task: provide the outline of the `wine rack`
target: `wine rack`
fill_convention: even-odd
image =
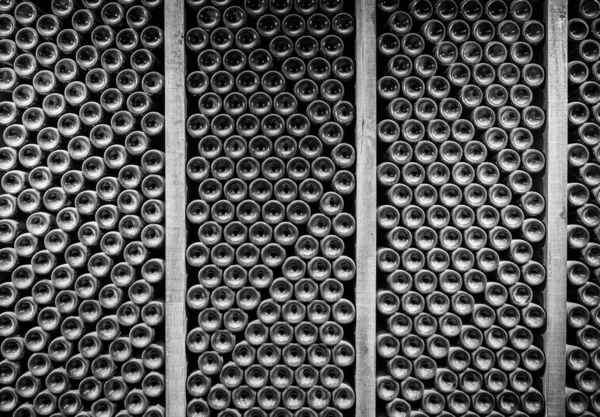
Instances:
[[[600,98],[596,94],[599,79],[594,51],[598,43],[597,19],[600,15],[600,9],[592,2],[582,2],[569,10],[568,32],[569,38],[568,72],[569,88],[568,120],[569,127],[568,161],[569,171],[567,191],[569,205],[567,239],[569,249],[567,267],[567,344],[566,351],[567,383],[565,391],[566,401],[566,414],[588,416],[600,413],[600,403],[594,387],[600,383],[599,364],[597,360],[598,326],[596,318],[597,278],[593,252],[598,243],[594,214],[599,209],[592,172],[598,167],[598,160],[595,155],[596,141],[595,132],[600,131],[599,121],[596,115],[596,105]]]
[[[542,9],[534,9],[529,2],[489,2],[415,1],[397,8],[395,2],[380,2],[378,18],[386,24],[378,26],[378,192],[378,321],[382,328],[377,337],[378,367],[388,371],[377,380],[377,394],[388,416],[416,411],[435,416],[444,410],[453,413],[541,415],[545,408],[541,375],[545,360],[541,344],[546,315],[542,297],[546,275],[541,249],[546,237],[542,180],[546,166],[542,148],[545,119],[543,55],[533,50],[545,41],[545,26],[540,22]]]
[[[188,414],[218,412],[224,415],[305,415],[340,416],[354,407],[353,367],[355,354],[352,335],[355,315],[353,287],[356,274],[354,251],[356,222],[353,209],[355,173],[353,82],[355,73],[354,44],[355,21],[342,2],[301,3],[283,2],[245,2],[243,7],[190,6],[186,38],[188,107],[188,245],[188,367]]]
[[[51,2],[4,1],[0,6],[1,45],[2,147],[0,270],[2,274],[1,327],[2,378],[0,392],[2,414],[15,416],[68,415],[122,416],[126,415],[165,416],[164,341],[165,216],[164,101],[162,2],[153,0],[118,2],[55,0]]]
[[[13,416],[138,417],[182,416],[207,417],[454,416],[588,416],[600,414],[598,351],[598,172],[600,0],[0,0],[0,414]]]

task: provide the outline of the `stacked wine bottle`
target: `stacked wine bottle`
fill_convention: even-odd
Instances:
[[[424,0],[402,1],[378,0],[378,59],[378,215],[378,368],[377,391],[379,412],[390,417],[407,415],[418,416],[488,415],[535,416],[545,412],[542,382],[544,359],[541,344],[545,323],[542,295],[545,277],[542,255],[546,227],[542,221],[546,203],[540,192],[546,163],[542,150],[545,118],[542,88],[544,84],[543,55],[538,51],[543,44],[545,29],[541,21],[542,8],[527,1]]]
[[[162,0],[57,0],[42,2],[4,0],[0,2],[0,119],[2,138],[0,150],[0,295],[0,414],[18,416],[164,416],[164,249],[164,194],[163,77],[160,72],[163,53]]]
[[[307,1],[247,0],[243,2],[187,0],[188,30],[186,37],[188,64],[188,204],[187,211],[189,243],[187,259],[189,265],[188,318],[188,416],[278,416],[327,417],[351,415],[354,404],[354,284],[356,268],[353,260],[355,227],[354,208],[355,170],[353,84],[355,68],[353,3],[345,4],[340,0]]]
[[[569,170],[568,179],[568,243],[567,284],[567,361],[566,412],[568,416],[594,416],[600,414],[600,397],[598,393],[600,386],[600,286],[600,269],[600,237],[598,233],[600,222],[600,199],[597,176],[600,172],[600,157],[597,152],[600,147],[600,34],[600,2],[585,0],[573,2],[569,10],[568,36],[569,60],[568,68],[569,86],[569,103],[568,108],[569,134],[568,157]]]

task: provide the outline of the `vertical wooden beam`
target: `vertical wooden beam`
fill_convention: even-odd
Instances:
[[[184,0],[167,0],[165,4],[165,76],[166,88],[165,103],[166,137],[166,296],[166,412],[168,417],[186,416],[186,376],[187,369],[185,340],[186,336],[185,298],[186,292],[186,218],[185,213],[187,189],[186,184],[186,140],[185,117],[186,113],[185,84],[185,48],[184,43],[185,25]]]
[[[545,146],[547,164],[546,179],[545,183],[547,239],[546,257],[547,281],[545,304],[547,315],[547,331],[544,346],[546,355],[545,390],[548,417],[559,417],[565,414],[565,402],[564,397],[566,369],[565,355],[566,343],[566,301],[567,225],[567,149],[568,141],[567,104],[568,100],[567,55],[567,0],[545,0],[545,15],[547,31],[546,59],[545,66],[547,77],[546,85],[547,97],[547,128]]]
[[[376,204],[376,53],[376,2],[372,0],[356,0],[356,7],[356,117],[357,183],[357,203],[356,208],[357,230],[356,256],[357,266],[356,301],[357,314],[356,321],[356,416],[375,416],[376,344]]]

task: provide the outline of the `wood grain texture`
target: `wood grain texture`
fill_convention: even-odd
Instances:
[[[566,369],[565,357],[566,341],[566,304],[567,300],[566,287],[567,241],[567,149],[568,141],[567,104],[568,100],[567,55],[567,0],[545,0],[547,33],[546,57],[547,125],[545,147],[547,166],[545,185],[545,195],[547,203],[546,219],[547,231],[546,265],[548,271],[545,304],[547,315],[547,329],[544,346],[546,356],[545,389],[548,417],[565,416],[565,402],[564,397]]]
[[[357,204],[356,208],[357,230],[356,256],[357,268],[356,301],[357,314],[356,321],[356,416],[375,416],[376,392],[375,388],[376,370],[376,199],[376,73],[376,2],[372,0],[357,0],[356,5],[356,116],[357,182]]]
[[[187,331],[185,312],[186,278],[186,222],[185,209],[187,202],[186,172],[186,139],[185,120],[186,110],[185,87],[185,52],[184,39],[185,27],[184,0],[170,0],[165,2],[165,61],[166,101],[165,106],[166,128],[166,310],[166,413],[168,417],[182,417],[186,415],[186,376],[187,369],[185,340]]]

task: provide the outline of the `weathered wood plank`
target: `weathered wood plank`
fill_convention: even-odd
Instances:
[[[185,305],[186,283],[186,219],[185,215],[186,199],[186,142],[185,119],[186,110],[185,87],[185,56],[184,41],[185,25],[184,1],[165,1],[165,70],[166,92],[165,98],[166,134],[166,349],[166,412],[169,417],[186,416],[186,352],[185,348],[186,328]]]
[[[356,341],[357,362],[356,371],[356,416],[376,416],[375,408],[376,392],[375,388],[376,368],[376,202],[376,32],[376,2],[371,0],[358,0],[356,4],[356,65],[357,69],[356,96],[357,201],[356,209],[357,229],[356,259],[357,265],[356,306],[357,310]]]
[[[547,0],[545,14],[547,29],[546,62],[547,84],[547,127],[545,149],[547,164],[547,172],[545,182],[545,195],[547,202],[546,222],[547,230],[546,267],[548,271],[545,304],[548,318],[544,349],[546,355],[545,390],[548,417],[564,416],[565,410],[564,396],[566,367],[565,360],[566,334],[566,304],[567,300],[566,287],[567,241],[567,149],[568,136],[567,124],[567,81],[567,0]]]

